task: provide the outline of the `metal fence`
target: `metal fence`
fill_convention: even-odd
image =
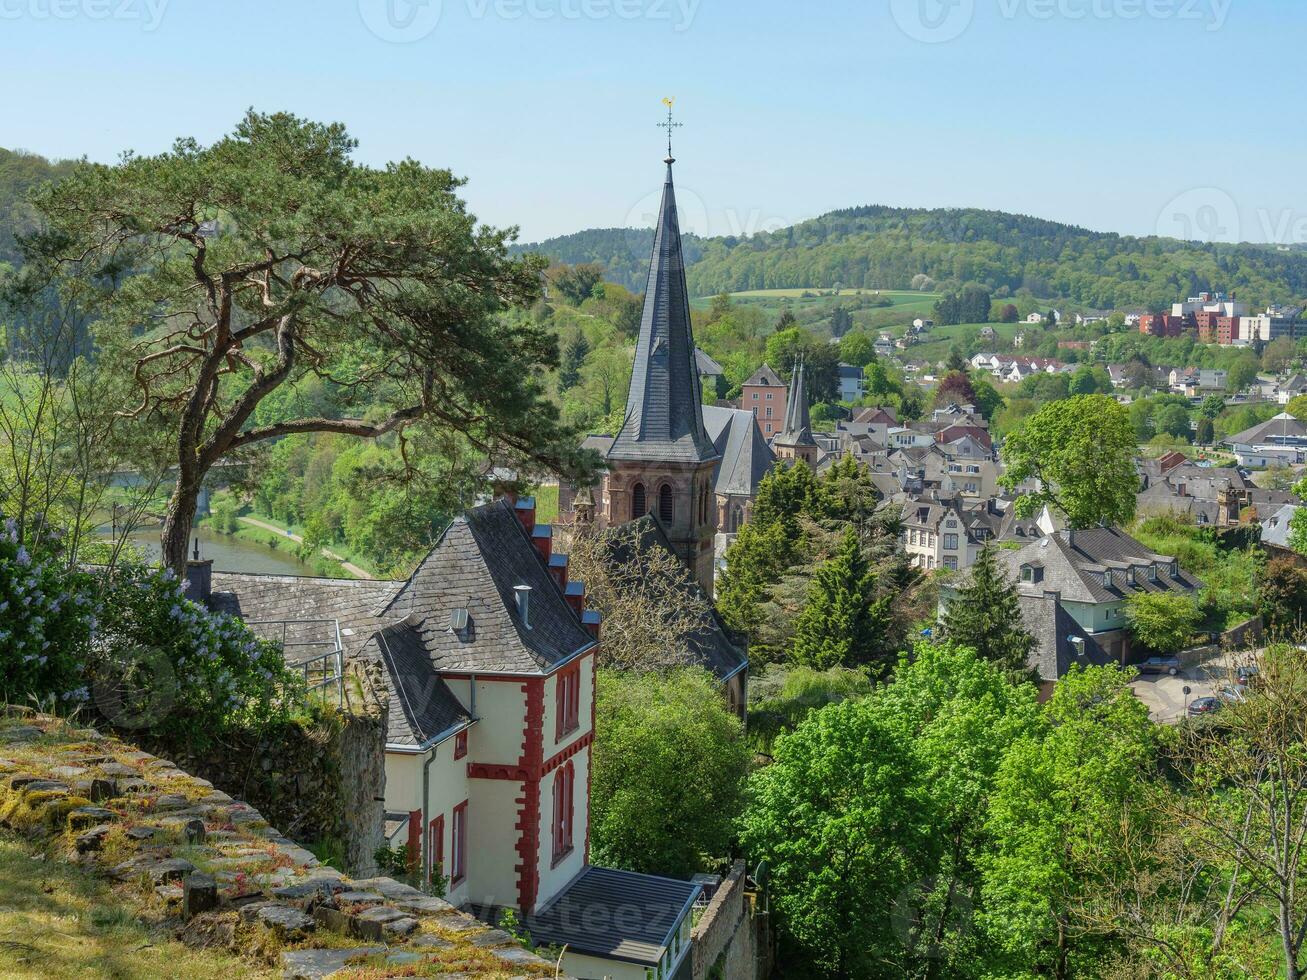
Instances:
[[[263,638],[280,644],[288,665],[302,671],[306,688],[310,695],[334,700],[340,708],[344,701],[344,653],[338,619],[307,619],[303,620],[249,621],[245,624]]]

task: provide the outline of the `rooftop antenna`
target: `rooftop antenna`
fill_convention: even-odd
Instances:
[[[669,164],[675,162],[672,153],[672,132],[674,128],[679,128],[684,124],[673,121],[673,115],[674,97],[665,97],[661,100],[667,109],[667,117],[665,121],[657,124],[659,128],[664,128],[667,132],[667,157],[664,161]]]

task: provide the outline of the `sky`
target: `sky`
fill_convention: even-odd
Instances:
[[[0,110],[0,146],[110,162],[123,150],[158,153],[180,135],[210,141],[229,131],[248,107],[344,122],[359,141],[358,159],[375,165],[407,156],[466,176],[465,196],[483,222],[519,226],[525,242],[587,228],[651,225],[663,172],[662,97],[674,97],[677,194],[683,227],[700,233],[741,235],[782,227],[833,209],[873,203],[914,207],[980,207],[1035,215],[1100,230],[1214,240],[1307,243],[1307,79],[1299,62],[1307,44],[1307,2],[1293,0],[393,0],[0,0],[0,63],[11,82]]]

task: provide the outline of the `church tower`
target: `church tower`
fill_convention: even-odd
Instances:
[[[717,509],[712,476],[719,455],[705,428],[672,175],[673,160],[669,147],[666,177],[657,221],[630,386],[623,424],[607,452],[608,472],[605,482],[605,517],[610,527],[653,513],[658,517],[677,553],[685,560],[706,592],[712,594]]]
[[[819,453],[819,448],[812,434],[806,390],[804,365],[800,360],[796,365],[791,382],[784,426],[781,432],[773,438],[772,447],[778,459],[787,460],[801,460],[815,469]]]

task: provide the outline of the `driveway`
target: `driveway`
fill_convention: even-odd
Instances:
[[[1231,683],[1237,660],[1232,654],[1218,653],[1202,661],[1191,663],[1180,657],[1184,667],[1176,677],[1165,674],[1141,674],[1131,685],[1136,695],[1149,709],[1151,720],[1161,723],[1174,724],[1185,717],[1187,705],[1197,698],[1214,695],[1222,686]],[[1237,662],[1242,664],[1248,657],[1242,653]],[[1190,693],[1184,693],[1187,686]]]

